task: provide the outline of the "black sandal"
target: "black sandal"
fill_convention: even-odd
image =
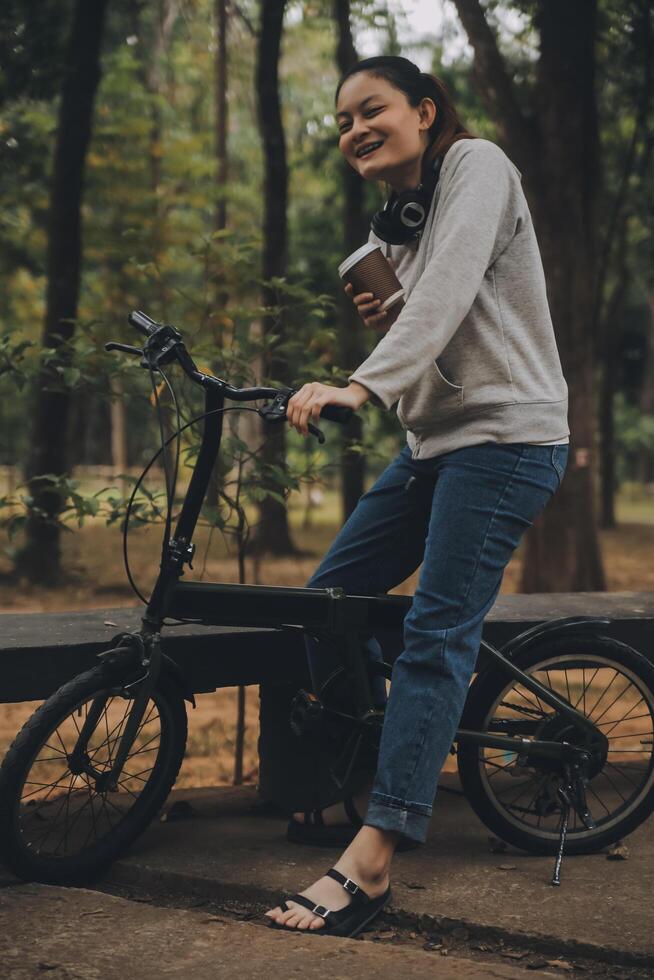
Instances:
[[[350,825],[325,825],[321,809],[308,810],[304,812],[304,823],[291,818],[287,827],[287,838],[290,842],[313,846],[345,848],[350,844],[364,823],[355,807],[351,796],[342,800]],[[401,837],[396,846],[396,851],[401,852],[414,849],[420,846],[419,842],[406,837]]]
[[[390,900],[391,894],[390,885],[384,894],[373,900],[351,879],[347,878],[332,867],[325,874],[341,884],[351,897],[351,903],[342,909],[332,911],[319,904],[315,904],[308,898],[296,893],[279,904],[283,911],[290,911],[286,901],[291,901],[303,906],[325,921],[325,925],[319,929],[301,929],[285,926],[270,919],[269,926],[276,929],[297,933],[325,934],[352,938],[359,934],[381,911],[384,905]]]

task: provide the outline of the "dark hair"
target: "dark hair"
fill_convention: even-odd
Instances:
[[[423,156],[423,168],[438,156],[443,156],[456,141],[466,138],[471,139],[477,138],[467,130],[459,117],[445,84],[435,76],[422,72],[415,64],[406,58],[395,56],[377,56],[357,62],[345,72],[339,81],[335,96],[335,103],[345,81],[354,74],[365,72],[375,77],[383,78],[396,88],[405,94],[411,106],[417,107],[425,97],[434,101],[437,111],[436,118],[429,131],[429,143]]]

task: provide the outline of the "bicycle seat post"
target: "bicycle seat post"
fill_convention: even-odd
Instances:
[[[348,605],[349,598],[341,587],[326,589],[330,596],[329,628],[333,635],[342,645],[346,668],[354,683],[356,709],[358,718],[363,719],[373,711],[372,694],[366,662],[361,649],[361,643],[357,627],[361,625],[354,614],[355,610]]]

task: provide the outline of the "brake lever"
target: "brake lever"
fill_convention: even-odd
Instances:
[[[265,405],[258,409],[258,414],[266,421],[270,423],[278,423],[286,420],[286,411],[289,399],[294,393],[294,389],[283,389],[269,404]],[[309,422],[308,427],[309,432],[316,437],[321,445],[325,443],[325,437],[323,432],[317,427]]]
[[[325,437],[323,432],[319,428],[315,426],[312,423],[308,423],[308,429],[310,433],[316,437],[321,445],[325,443]]]
[[[144,352],[140,349],[133,346],[115,342],[107,342],[104,346],[105,351],[109,352],[114,350],[142,357]]]

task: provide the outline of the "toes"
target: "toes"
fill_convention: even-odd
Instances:
[[[280,913],[276,918],[277,922],[287,928],[301,931],[314,930],[324,927],[324,921],[321,917],[315,916],[302,907],[289,903],[289,911],[283,912],[278,909],[271,911]]]

